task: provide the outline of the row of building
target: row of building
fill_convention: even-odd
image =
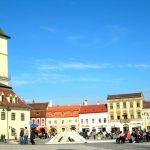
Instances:
[[[33,123],[37,123],[40,127],[42,126],[47,128],[47,129],[51,128],[55,128],[58,132],[62,130],[67,130],[73,128],[80,132],[84,132],[86,130],[90,132],[93,130],[96,130],[96,132],[103,131],[111,132],[111,131],[115,132],[116,131],[123,131],[127,130],[131,131],[134,129],[142,130],[145,129],[150,132],[150,102],[148,102],[144,101],[144,97],[142,93],[128,93],[130,94],[108,95],[107,98],[107,104],[88,105],[87,101],[86,99],[82,105],[53,106],[48,105],[48,103],[36,103],[34,102],[28,105],[33,108],[31,111],[31,119]]]
[[[137,128],[140,129],[146,129],[148,132],[150,129],[150,102],[144,101],[144,97],[142,93],[134,93],[114,95],[107,95],[107,104],[102,104],[88,105],[87,100],[85,100],[83,104],[79,105],[56,106],[52,106],[51,103],[38,103],[34,102],[30,104],[26,104],[21,98],[17,96],[13,90],[9,85],[8,65],[7,40],[11,38],[7,35],[0,29],[0,136],[4,134],[6,139],[12,139],[16,134],[19,139],[20,128],[21,129],[26,127],[30,129],[30,123],[38,123],[38,129],[43,128],[47,131],[51,128],[55,128],[59,132],[62,130],[76,129],[79,132],[89,131],[90,132],[94,130],[98,133],[100,130],[109,132],[113,131],[122,130],[120,131],[128,130],[133,131],[131,130]]]

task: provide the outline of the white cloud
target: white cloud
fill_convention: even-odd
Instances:
[[[134,68],[145,69],[149,69],[150,68],[150,64],[128,64],[127,66],[130,68]]]
[[[110,64],[87,64],[78,62],[74,62],[72,63],[59,63],[54,65],[48,64],[39,65],[38,68],[38,69],[43,70],[57,70],[72,69],[80,70],[83,69],[101,69],[114,67]]]

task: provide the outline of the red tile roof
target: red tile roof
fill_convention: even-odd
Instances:
[[[99,105],[89,105],[81,106],[79,114],[83,114],[92,113],[100,113],[107,112],[107,104],[101,104]]]
[[[5,85],[1,83],[0,84],[0,95],[4,95],[4,97],[3,101],[0,101],[0,106],[10,107],[25,108],[30,109],[32,108],[28,105],[22,100],[18,97],[17,96],[14,92],[12,88],[12,87]],[[17,101],[13,102],[15,103],[11,103],[6,99],[10,96],[14,97],[12,98],[17,98]]]
[[[107,100],[116,99],[130,98],[133,98],[142,97],[142,93],[130,93],[128,94],[121,94],[113,95],[109,95],[107,96]]]
[[[30,112],[30,118],[46,118],[46,113],[48,105],[48,103],[37,103],[33,102],[35,103],[27,104],[32,107],[32,110]]]
[[[72,117],[78,117],[79,115],[80,105],[72,105],[68,106],[56,106],[48,107],[47,113],[47,117],[56,118]]]
[[[143,109],[150,108],[150,101],[143,101]]]
[[[37,103],[33,102],[35,103],[27,104],[33,108],[33,110],[47,110],[48,104],[49,103]]]
[[[46,110],[31,110],[30,113],[30,118],[46,118]]]

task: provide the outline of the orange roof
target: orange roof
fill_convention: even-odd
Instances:
[[[56,118],[72,117],[78,117],[79,115],[80,105],[72,105],[68,106],[56,106],[48,107],[47,113],[47,117]]]
[[[30,118],[42,118],[46,117],[46,110],[31,110],[30,113]]]
[[[107,112],[107,104],[101,104],[99,105],[87,105],[81,106],[79,114],[83,114],[92,113],[100,113]]]

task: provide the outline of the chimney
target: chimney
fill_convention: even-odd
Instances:
[[[51,107],[52,107],[52,101],[50,99],[48,106]]]
[[[84,106],[88,105],[88,102],[87,104],[88,100],[84,100],[83,103]]]
[[[97,105],[101,104],[99,103],[101,102],[97,101]]]

